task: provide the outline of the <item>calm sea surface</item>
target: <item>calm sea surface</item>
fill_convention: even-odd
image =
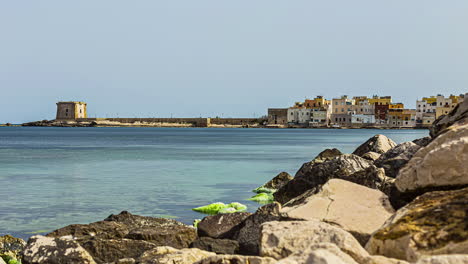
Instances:
[[[254,195],[251,190],[267,181],[282,170],[294,175],[301,164],[308,161],[325,148],[337,147],[343,152],[349,153],[374,134],[384,134],[399,143],[429,135],[427,130],[355,130],[257,129],[151,128],[50,128],[28,127],[0,127],[0,235],[9,234],[24,238],[39,233],[45,233],[72,223],[87,223],[100,220],[124,210],[140,215],[170,217],[189,224],[203,215],[191,211],[191,208],[219,201],[227,203],[236,201],[248,205],[250,211],[256,210],[258,204],[244,200]]]

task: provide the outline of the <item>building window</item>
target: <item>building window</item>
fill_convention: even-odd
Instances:
[[[66,113],[68,113],[68,110],[70,109],[66,109]]]

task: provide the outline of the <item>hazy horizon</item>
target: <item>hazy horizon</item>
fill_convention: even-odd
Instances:
[[[394,102],[403,102],[407,107],[414,108],[416,99],[440,93],[446,95],[468,93],[468,1],[458,0],[447,2],[432,0],[401,1],[375,1],[369,0],[316,2],[301,0],[292,2],[278,1],[174,1],[168,2],[143,0],[136,2],[116,0],[91,1],[87,0],[69,2],[52,0],[22,2],[16,1],[4,2],[0,11],[0,27],[2,34],[0,45],[0,84],[1,90],[0,123],[15,123],[54,118],[57,101],[86,101],[90,117],[118,116],[123,117],[199,117],[248,117],[265,115],[268,107],[289,107],[295,102],[321,95],[329,99],[345,94],[352,96],[392,95]]]

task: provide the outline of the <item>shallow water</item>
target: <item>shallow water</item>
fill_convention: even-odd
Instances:
[[[193,220],[205,216],[190,210],[195,207],[219,201],[227,203],[237,201],[248,205],[250,211],[254,211],[258,205],[246,200],[255,194],[250,191],[282,171],[286,171],[293,175],[302,164],[308,161],[325,148],[337,147],[343,152],[349,153],[374,134],[384,134],[399,143],[429,135],[427,130],[363,130],[287,129],[169,128],[52,128],[30,127],[0,127],[0,235],[9,234],[24,238],[39,233],[45,233],[72,223],[87,223],[101,220],[111,214],[116,214],[123,210],[142,215],[168,217],[190,224]]]

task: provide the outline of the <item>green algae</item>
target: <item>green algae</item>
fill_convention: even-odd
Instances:
[[[260,193],[256,195],[246,200],[248,200],[253,201],[264,204],[273,202],[274,200],[273,194],[271,193]]]
[[[272,194],[277,191],[276,190],[276,189],[267,188],[263,186],[261,186],[253,190],[252,191],[252,192],[257,193],[268,193]]]
[[[4,260],[6,264],[22,264],[20,260],[18,260],[15,258],[8,255],[1,255],[0,257]]]
[[[198,228],[198,225],[201,221],[201,219],[195,219],[193,222],[193,227]]]
[[[246,210],[247,206],[237,202],[235,202],[228,204],[223,204],[225,203],[217,202],[219,203],[215,203],[195,208],[191,209],[194,211],[210,215],[215,215],[221,213],[227,213],[242,212]]]

